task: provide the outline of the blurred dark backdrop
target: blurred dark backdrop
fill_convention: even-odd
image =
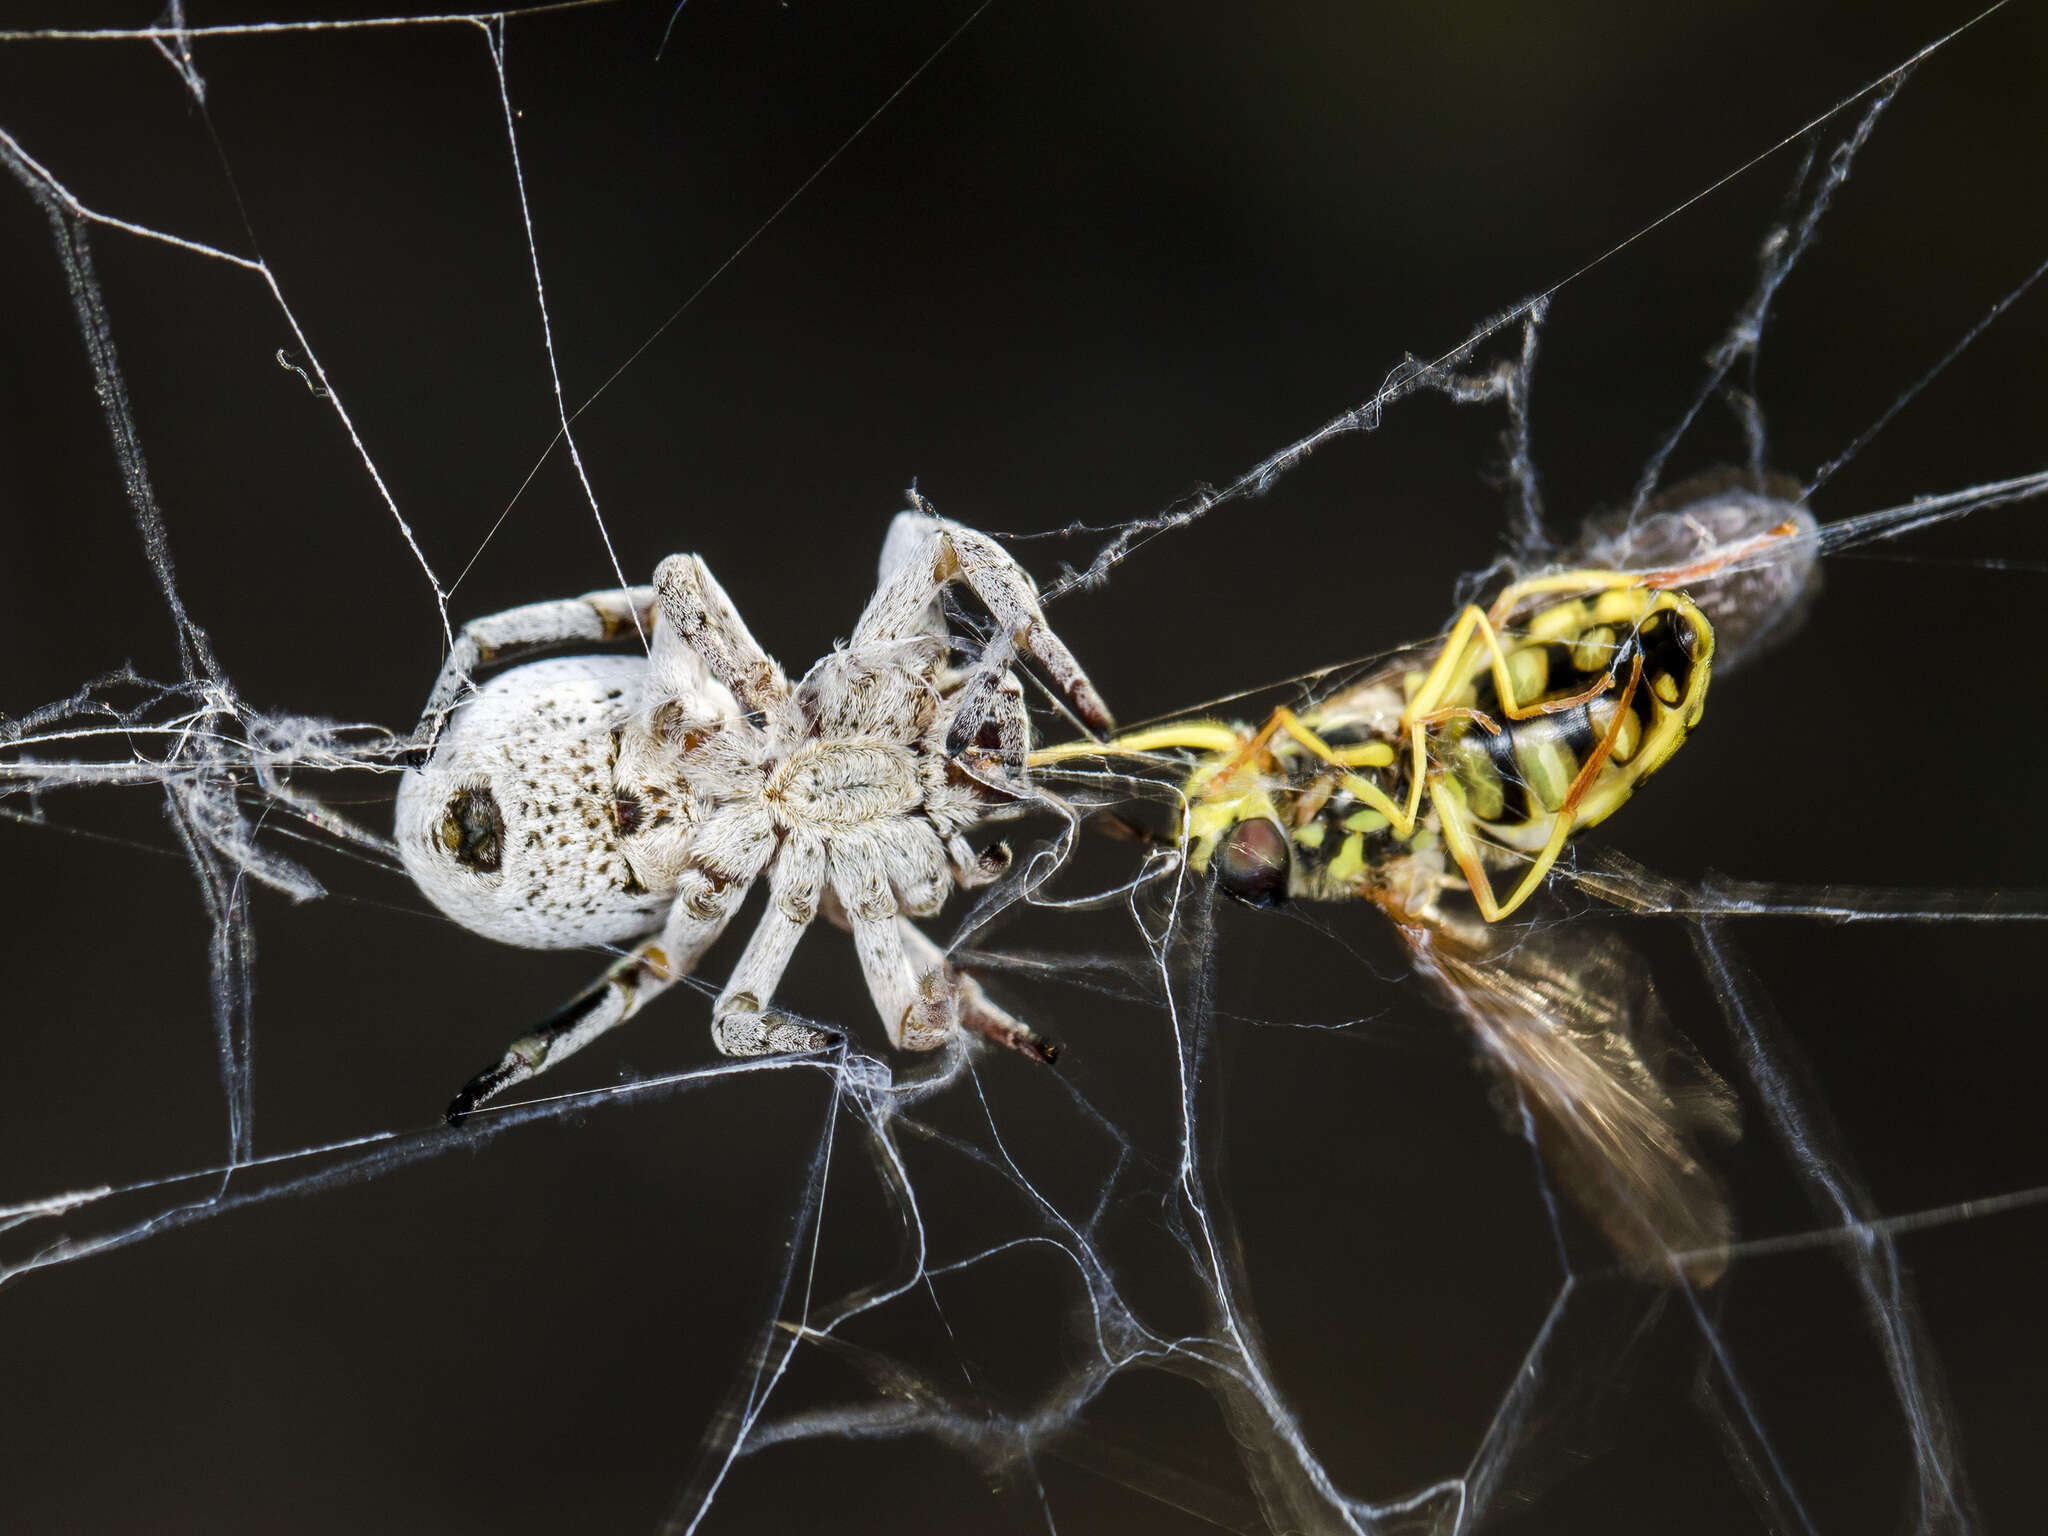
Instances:
[[[1224,480],[1373,392],[1406,351],[1435,357],[1496,311],[1560,282],[1535,379],[1534,448],[1558,527],[1625,497],[1742,301],[1807,143],[1719,181],[1970,15],[1972,4],[1455,7],[993,4],[805,187],[970,12],[965,6],[695,2],[679,13],[628,3],[510,24],[505,64],[562,382],[585,464],[628,579],[676,549],[703,553],[770,650],[798,668],[844,633],[868,590],[880,537],[912,479],[949,515],[1003,533],[1122,523]],[[535,1127],[344,1190],[262,1205],[0,1290],[0,1527],[22,1530],[647,1530],[668,1510],[763,1326],[827,1098],[816,1078],[782,1073]],[[148,43],[0,43],[0,125],[91,208],[268,262],[421,547],[464,617],[613,580],[597,525],[553,436],[555,407],[486,31],[459,25],[201,40],[204,115]],[[1459,1038],[1406,987],[1370,913],[1330,909],[1286,919],[1222,912],[1207,1128],[1277,1379],[1343,1489],[1388,1498],[1463,1470],[1559,1286],[1525,1150],[1501,1132]],[[1671,875],[1956,889],[2041,885],[2039,515],[2023,506],[1835,564],[1810,626],[1784,653],[1717,691],[1705,731],[1601,840]],[[334,414],[273,358],[297,345],[258,277],[104,228],[92,244],[187,604],[257,707],[409,728],[442,654],[431,590]],[[1161,540],[1052,616],[1125,719],[1158,715],[1434,631],[1502,530],[1497,413],[1415,399],[1276,487]],[[200,903],[150,791],[47,797],[49,828],[0,823],[8,966],[0,1203],[212,1165],[224,1152]],[[1926,61],[1882,122],[1765,332],[1758,387],[1779,469],[1803,476],[1855,438],[2043,257],[2042,9],[2013,4]],[[1880,1209],[1901,1213],[2042,1184],[2037,928],[1768,923],[1737,931]],[[260,1153],[430,1122],[450,1091],[597,962],[493,947],[438,919],[398,876],[310,850],[336,898],[297,909],[259,892],[254,1131]],[[172,675],[171,633],[133,530],[44,218],[11,186],[1,197],[0,710],[17,715],[121,664]],[[1116,1383],[1079,1432],[1224,1489],[1192,1513],[1047,1454],[1007,1482],[927,1439],[782,1447],[739,1463],[703,1529],[1198,1531],[1250,1507],[1216,1409],[1181,1381]],[[1731,1356],[1818,1530],[1885,1530],[1901,1518],[1906,1444],[1855,1297],[1825,1254],[1742,1262],[1713,1301]],[[2024,1212],[1940,1227],[1904,1243],[1990,1528],[2022,1528],[2048,1399],[2043,1222]],[[1503,1530],[1747,1530],[1756,1516],[1689,1398],[1698,1332],[1671,1316],[1651,1328],[1621,1413],[1557,1424]],[[1824,521],[2041,467],[2048,306],[2034,294],[1996,324],[1815,499]],[[858,1333],[868,1346],[966,1367],[1012,1410],[1079,1361],[1071,1270],[1027,1252],[946,1280]],[[1002,994],[1069,1045],[1060,1071],[1147,1151],[1171,1150],[1172,1084],[1160,1015],[1043,978]],[[1017,1155],[1084,1211],[1116,1148],[1021,1059],[983,1068]],[[843,1126],[820,1295],[887,1274],[899,1233]],[[702,1002],[678,996],[562,1071],[563,1090],[710,1060]],[[1799,1232],[1816,1220],[1756,1118],[1727,1164],[1746,1233]],[[880,1048],[849,946],[823,929],[802,950],[783,997]],[[1681,931],[1633,926],[1678,1021],[1731,1073],[1734,1057]],[[916,1165],[941,1260],[996,1237],[970,1170],[927,1149]],[[1017,950],[1142,959],[1115,909],[1003,930]],[[3,24],[145,24],[152,7],[13,5]],[[860,1379],[808,1356],[781,1403],[864,1401]],[[391,785],[362,774],[308,786],[381,829]],[[1088,535],[1014,546],[1042,579],[1099,547]],[[1740,451],[1714,406],[1673,479]],[[1580,1309],[1635,1319],[1641,1294],[1609,1285]],[[195,25],[282,14],[192,2]]]

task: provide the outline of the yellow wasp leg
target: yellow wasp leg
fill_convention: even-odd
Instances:
[[[1469,720],[1491,735],[1500,735],[1502,727],[1486,713],[1475,708],[1466,706],[1445,706],[1418,718],[1425,724],[1434,725],[1461,718]]]
[[[1648,573],[1640,573],[1638,578],[1644,586],[1661,589],[1686,585],[1717,574],[1730,565],[1747,558],[1775,541],[1796,536],[1800,532],[1797,523],[1789,519],[1775,526],[1692,564]]]
[[[1441,782],[1432,792],[1432,801],[1445,844],[1461,871],[1484,920],[1491,923],[1507,913],[1495,900],[1489,878],[1465,817],[1463,793],[1454,780]]]
[[[1531,896],[1554,865],[1574,827],[1577,809],[1601,767],[1606,763],[1619,736],[1642,676],[1642,657],[1637,655],[1607,731],[1580,769],[1557,812],[1553,813],[1550,834],[1543,848],[1533,858],[1520,883],[1504,903],[1497,900],[1467,822],[1462,789],[1439,774],[1431,795],[1445,842],[1466,879],[1484,921],[1493,922],[1512,914]]]
[[[1411,716],[1432,712],[1458,683],[1462,682],[1463,662],[1471,644],[1475,625],[1486,623],[1485,615],[1475,606],[1468,606],[1460,615],[1437,658],[1409,702],[1407,713]]]
[[[1105,742],[1086,739],[1032,751],[1027,760],[1030,767],[1040,767],[1083,756],[1136,756],[1164,750],[1181,749],[1213,753],[1236,749],[1241,743],[1241,733],[1233,727],[1210,721],[1184,721],[1129,733]]]
[[[1082,740],[1040,749],[1029,754],[1029,766],[1042,767],[1084,756],[1142,755],[1176,749],[1216,754],[1230,752],[1238,761],[1261,753],[1276,733],[1284,732],[1319,759],[1339,769],[1389,766],[1395,760],[1394,748],[1383,742],[1369,742],[1333,749],[1287,708],[1278,708],[1259,732],[1247,739],[1238,728],[1208,721],[1177,722],[1125,734],[1106,742]],[[1343,775],[1344,786],[1395,820],[1398,812],[1384,792],[1348,770]]]
[[[1388,767],[1392,765],[1398,754],[1389,743],[1382,741],[1369,741],[1338,748],[1325,747],[1329,761],[1346,766]]]
[[[1495,734],[1499,728],[1480,713],[1442,704],[1470,669],[1470,652],[1477,639],[1490,651],[1490,665],[1502,710],[1513,720],[1550,712],[1541,706],[1524,709],[1517,698],[1494,624],[1477,605],[1468,605],[1456,622],[1437,658],[1410,700],[1403,716],[1411,747],[1411,781],[1405,818],[1396,827],[1402,837],[1413,827],[1427,778],[1426,732],[1431,725],[1464,713]],[[1462,839],[1473,861],[1468,865],[1451,836],[1451,823],[1461,812],[1453,809],[1443,817],[1447,840],[1465,872],[1484,913],[1493,904],[1490,886],[1478,863],[1468,834]],[[1538,578],[1509,586],[1496,603],[1496,613],[1510,612],[1530,591],[1541,590],[1565,578]],[[1582,696],[1553,702],[1556,709],[1569,708],[1603,694],[1612,682],[1604,679]],[[1583,588],[1588,577],[1612,577],[1609,585],[1628,583],[1616,573],[1565,573]],[[1440,804],[1432,792],[1432,805]]]
[[[1510,584],[1496,597],[1489,611],[1493,623],[1500,624],[1529,597],[1561,591],[1591,592],[1633,587],[1656,588],[1677,583],[1678,572],[1627,572],[1593,569],[1582,569],[1529,578]],[[1688,578],[1700,572],[1689,566],[1683,573]],[[1672,577],[1669,581],[1659,578]]]
[[[1571,570],[1518,581],[1505,588],[1492,604],[1491,616],[1497,625],[1528,597],[1556,591],[1600,591],[1637,586],[1653,591],[1680,587],[1717,575],[1727,567],[1757,553],[1777,540],[1797,536],[1798,524],[1789,520],[1693,563],[1655,570],[1630,572],[1596,569]]]
[[[1470,644],[1474,619],[1484,622],[1477,608],[1468,607],[1454,626],[1441,651],[1404,711],[1402,726],[1409,737],[1411,754],[1410,784],[1406,807],[1399,816],[1389,815],[1400,836],[1409,836],[1418,817],[1427,773],[1425,737],[1428,715],[1435,711],[1463,672],[1462,660]]]
[[[1611,676],[1574,695],[1525,708],[1516,697],[1498,632],[1512,613],[1533,597],[1556,592],[1605,592],[1635,588],[1657,593],[1711,577],[1780,539],[1797,535],[1797,525],[1790,520],[1701,560],[1659,570],[1635,572],[1580,568],[1517,581],[1504,588],[1487,611],[1468,605],[1456,622],[1435,662],[1410,701],[1403,719],[1412,740],[1414,778],[1419,784],[1426,766],[1422,726],[1451,716],[1442,703],[1470,672],[1473,645],[1484,644],[1503,712],[1512,720],[1563,711],[1597,699],[1612,687]],[[1637,614],[1637,623],[1649,616]]]
[[[1474,605],[1464,611],[1443,652],[1408,707],[1410,718],[1433,724],[1461,712],[1436,706],[1434,699],[1444,696],[1469,668],[1469,658],[1455,658],[1452,647],[1461,643],[1468,654],[1476,636],[1489,651],[1489,664],[1503,713],[1513,721],[1568,711],[1598,698],[1614,685],[1611,676],[1600,679],[1577,694],[1528,705],[1522,704],[1516,695],[1495,621]],[[1506,599],[1508,612],[1518,603],[1537,582],[1512,585],[1495,605],[1498,612]],[[1619,578],[1619,573],[1567,573],[1581,578],[1602,575]],[[1628,578],[1607,582],[1609,588],[1634,585]],[[1461,662],[1447,671],[1445,663],[1456,659]],[[1425,707],[1425,697],[1433,700]]]
[[[1595,699],[1611,685],[1611,679],[1603,679],[1578,695],[1524,707],[1516,697],[1497,630],[1484,613],[1475,607],[1467,610],[1473,616],[1475,630],[1490,652],[1490,665],[1502,711],[1511,719],[1518,720],[1564,711]]]
[[[1278,708],[1255,740],[1261,747],[1275,733],[1282,730],[1316,757],[1343,772],[1340,781],[1345,789],[1387,817],[1397,837],[1410,837],[1416,824],[1419,794],[1411,792],[1410,803],[1405,812],[1383,790],[1349,770],[1353,766],[1390,766],[1393,752],[1382,743],[1367,743],[1351,749],[1334,749],[1299,720],[1292,710],[1283,706]]]

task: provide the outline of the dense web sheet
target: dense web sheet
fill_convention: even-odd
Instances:
[[[1725,16],[1620,35],[1602,14],[1424,23],[906,7],[882,21],[702,5],[311,25],[179,5],[130,35],[0,37],[10,322],[0,852],[9,873],[9,1112],[0,1131],[0,1331],[10,1355],[4,1503],[23,1527],[490,1528],[1220,1530],[2001,1530],[2025,1524],[2048,1358],[2038,1116],[2039,740],[2043,316],[2029,97],[2045,38],[2039,7]],[[817,925],[783,1000],[853,1035],[832,1060],[723,1062],[704,1025],[746,920],[681,992],[459,1134],[435,1123],[447,1094],[600,963],[493,947],[430,915],[385,841],[393,773],[454,625],[509,604],[642,580],[672,550],[703,552],[769,648],[797,668],[850,626],[909,478],[953,517],[1018,538],[1061,630],[1126,719],[1312,698],[1385,647],[1438,629],[1458,595],[1573,544],[1593,510],[1619,541],[1660,490],[1725,464],[1787,476],[1813,501],[1826,584],[1800,633],[1718,682],[1705,724],[1655,786],[1581,847],[1531,931],[1624,939],[1674,1019],[1741,1093],[1745,1138],[1719,1153],[1739,1240],[1712,1289],[1645,1286],[1571,1212],[1369,910],[1220,908],[1172,854],[1077,824],[1098,803],[1169,829],[1172,774],[1051,773],[1012,880],[927,925],[1013,1009],[1067,1045],[1056,1071],[976,1047],[918,1060],[882,1046],[845,936]]]

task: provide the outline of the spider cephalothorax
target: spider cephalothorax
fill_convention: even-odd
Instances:
[[[593,986],[469,1085],[450,1110],[456,1117],[579,1048],[695,965],[760,877],[769,883],[767,907],[713,1011],[718,1048],[738,1056],[822,1048],[833,1037],[767,1007],[801,932],[822,909],[853,931],[867,984],[893,1045],[929,1050],[963,1022],[1027,1051],[1046,1052],[1029,1030],[997,1009],[902,915],[934,913],[955,885],[984,883],[1002,869],[1004,852],[976,853],[965,836],[977,824],[1015,812],[1028,798],[1029,731],[1020,684],[1008,665],[1019,649],[1038,659],[1084,723],[1102,728],[1109,717],[1078,663],[1046,625],[1028,577],[987,536],[919,511],[899,515],[884,546],[879,586],[850,638],[793,685],[753,638],[702,560],[686,554],[663,560],[653,585],[514,609],[466,626],[421,722],[426,761],[406,774],[398,797],[398,845],[413,880],[449,916],[484,935],[533,948],[639,942]],[[976,666],[956,669],[940,596],[953,580],[965,581],[997,621]],[[636,633],[650,637],[647,656],[572,656],[520,665],[466,696],[473,668],[543,647]]]

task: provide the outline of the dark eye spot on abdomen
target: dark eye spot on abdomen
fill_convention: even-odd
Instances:
[[[503,819],[497,800],[488,786],[460,788],[450,799],[437,836],[441,848],[459,864],[475,873],[495,873],[501,868],[503,848]]]

